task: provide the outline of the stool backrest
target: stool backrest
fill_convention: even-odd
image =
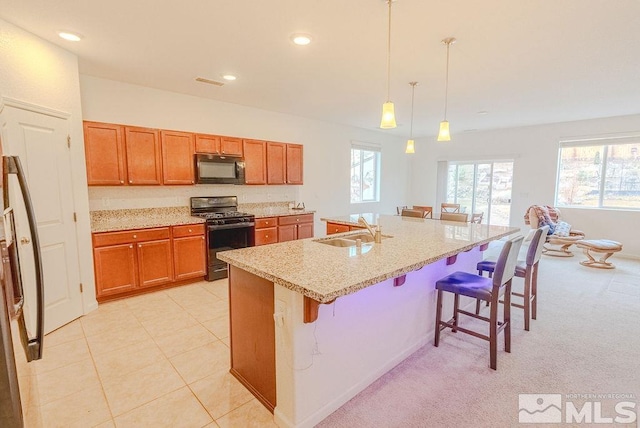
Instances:
[[[546,225],[537,229],[536,229],[530,244],[527,254],[526,258],[526,262],[527,266],[532,266],[539,261],[542,254],[543,247],[546,241],[546,239],[550,226]]]
[[[425,213],[421,210],[406,209],[402,209],[401,216],[423,218]]]
[[[460,210],[460,204],[450,203],[442,203],[441,206],[441,213],[458,213]]]
[[[519,251],[523,241],[523,236],[520,235],[507,241],[503,247],[499,257],[496,263],[493,279],[493,284],[494,290],[507,283],[514,275]]]
[[[413,205],[413,209],[415,210],[419,210],[423,212],[423,217],[425,218],[429,217],[430,218],[434,218],[432,217],[433,207],[431,206],[419,206]]]
[[[454,221],[466,223],[468,218],[468,214],[464,213],[452,213],[442,212],[440,216],[440,220],[449,221]]]

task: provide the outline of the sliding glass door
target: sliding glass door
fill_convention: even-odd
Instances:
[[[509,225],[513,168],[513,161],[486,161],[482,162],[449,162],[447,181],[446,202],[460,204],[460,211],[470,214],[483,213],[482,224]]]

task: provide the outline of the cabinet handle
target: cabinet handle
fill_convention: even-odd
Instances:
[[[296,219],[297,222],[299,222],[299,219]]]
[[[205,236],[201,237],[202,240],[206,239],[203,237]]]
[[[123,184],[124,184],[124,180],[120,180],[120,183]]]
[[[133,183],[133,181],[131,180],[129,180],[129,183]]]
[[[134,234],[133,237],[133,239],[136,239],[137,237],[138,236]]]
[[[129,245],[129,248],[132,249],[133,247],[133,245]]]
[[[188,232],[191,233],[192,231],[192,229],[188,229]]]
[[[265,235],[265,238],[269,238],[269,236],[267,235]]]
[[[138,244],[138,248],[141,248],[143,246],[140,244]]]

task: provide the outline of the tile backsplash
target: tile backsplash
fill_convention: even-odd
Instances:
[[[218,196],[237,196],[239,204],[286,202],[298,200],[298,186],[277,186],[271,185],[267,186],[225,185],[194,185],[192,186],[90,186],[88,190],[89,196],[89,207],[91,211],[146,208],[189,206],[189,197]]]

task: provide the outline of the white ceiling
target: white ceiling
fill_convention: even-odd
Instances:
[[[0,17],[79,55],[81,73],[130,83],[370,129],[378,129],[382,104],[386,99],[387,5],[383,0],[133,0],[84,1],[72,0],[0,0]],[[414,137],[433,136],[443,115],[446,49],[440,40],[451,35],[459,40],[451,49],[448,117],[453,135],[472,129],[488,129],[640,113],[640,0],[396,0],[392,9],[392,49],[391,100],[395,102],[398,129],[378,131],[404,136],[409,135],[411,96],[410,81],[419,81],[415,96]],[[219,88],[193,81],[197,76],[218,80],[226,73],[238,75],[238,80]],[[294,46],[288,39],[293,32],[309,32],[315,40],[307,47]],[[77,44],[60,39],[56,33],[63,29],[78,32],[85,38]]]

